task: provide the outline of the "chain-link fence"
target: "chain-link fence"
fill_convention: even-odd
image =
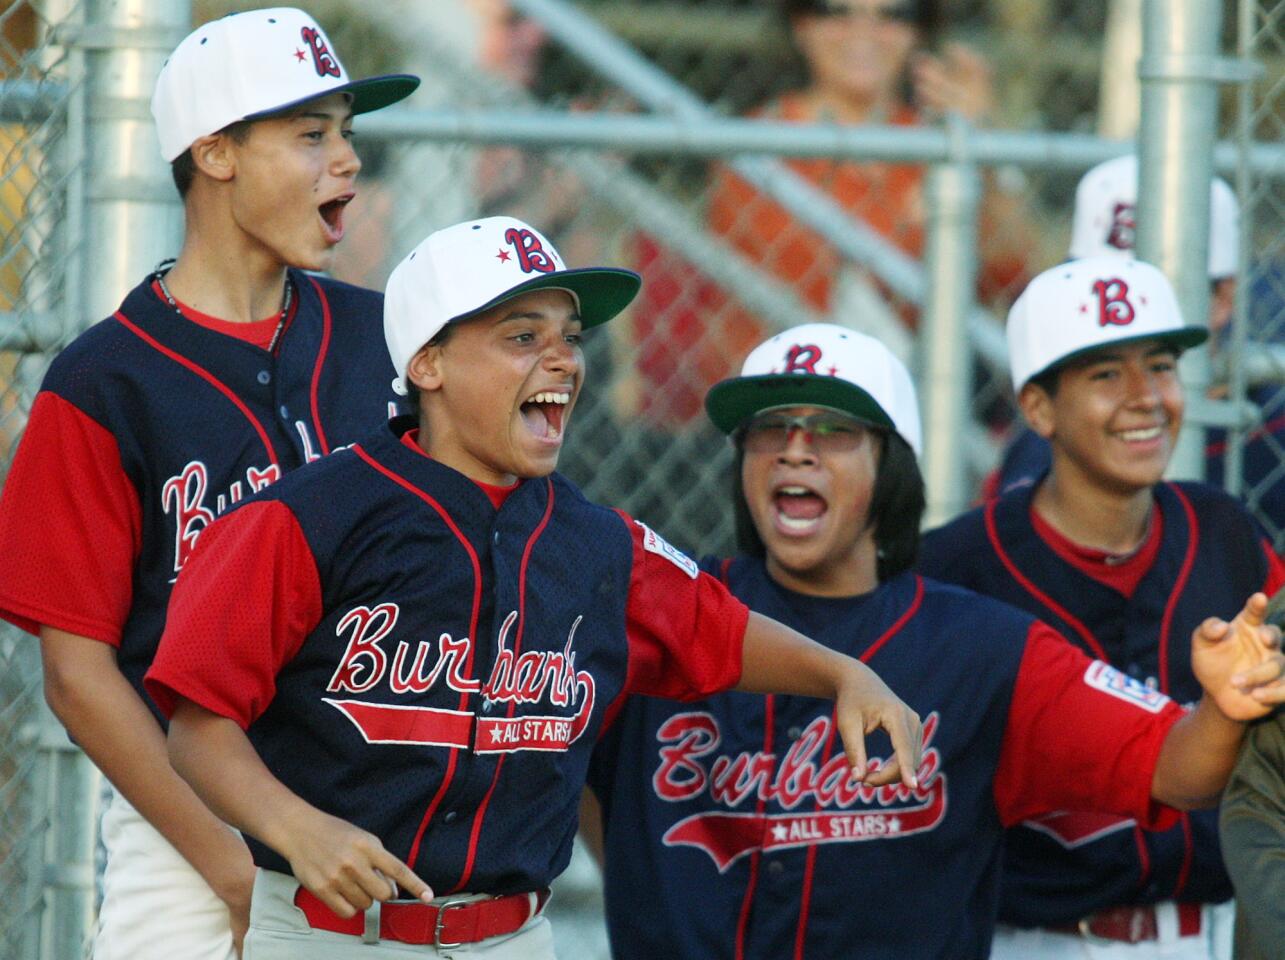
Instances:
[[[1267,528],[1279,551],[1285,543],[1285,392],[1280,385],[1285,376],[1285,240],[1285,181],[1258,175],[1242,161],[1234,182],[1244,210],[1241,224],[1243,275],[1237,290],[1236,313],[1224,373],[1234,396],[1245,396],[1260,409],[1258,421],[1247,433],[1212,436],[1212,445],[1225,444],[1228,467],[1225,478],[1229,488],[1239,492]],[[1280,144],[1285,140],[1285,4],[1241,0],[1236,15],[1236,50],[1245,63],[1256,65],[1262,72],[1238,91],[1230,128],[1238,141]],[[1225,477],[1218,472],[1209,479],[1219,483]]]
[[[768,0],[583,0],[575,7],[546,0],[318,1],[309,3],[353,74],[410,68],[426,80],[406,109],[359,118],[356,138],[364,166],[334,273],[378,289],[397,260],[429,231],[467,217],[503,213],[525,218],[552,238],[569,264],[609,263],[633,267],[645,276],[644,293],[627,315],[586,337],[588,377],[561,467],[594,499],[624,507],[694,554],[732,547],[727,444],[705,421],[700,403],[709,384],[735,371],[748,348],[769,331],[813,319],[835,319],[879,335],[918,369],[926,406],[963,456],[952,509],[975,497],[1014,419],[1003,353],[1002,316],[1026,278],[1065,257],[1075,183],[1085,168],[1125,148],[1092,136],[1110,107],[1137,95],[1112,91],[1102,29],[1120,0],[970,0],[944,5],[952,16],[919,39],[942,63],[971,64],[952,44],[963,40],[978,52],[994,93],[974,118],[977,129],[1026,131],[993,137],[921,104],[901,66],[894,96],[858,124],[811,101],[802,56]],[[12,3],[0,16],[4,92],[0,96],[0,308],[9,312],[0,357],[0,472],[6,468],[40,371],[86,311],[73,301],[84,208],[81,66],[58,30],[75,26],[81,10],[69,1]],[[86,931],[55,911],[59,889],[87,890],[84,877],[60,867],[50,820],[90,818],[84,785],[61,793],[55,778],[72,755],[41,705],[37,645],[7,633],[0,644],[0,958],[79,957],[58,930]],[[1240,343],[1277,343],[1285,332],[1284,160],[1245,150],[1235,184],[1244,201],[1247,273],[1239,288],[1243,317],[1225,337],[1223,390],[1261,405],[1267,428],[1211,437],[1235,464],[1244,448],[1244,494],[1282,545],[1285,511],[1271,496],[1285,478],[1285,406],[1272,353]],[[1227,2],[1227,49],[1261,65],[1262,74],[1242,97],[1227,93],[1225,133],[1242,141],[1276,146],[1281,141],[1285,4]],[[560,953],[577,958],[605,957],[595,868],[580,851],[552,904]],[[951,320],[972,344],[952,373],[961,402],[955,405],[922,375],[933,363],[921,331],[952,331]],[[194,0],[197,21],[263,3]],[[622,47],[594,41],[593,27],[609,29]],[[750,131],[729,119],[748,114],[767,122]],[[978,222],[953,223],[951,211],[974,210]]]
[[[78,23],[80,11],[76,2],[9,2],[0,11],[0,318],[0,478],[6,473],[32,397],[52,352],[70,339],[72,307],[66,293],[75,279],[69,265],[76,257],[82,165],[75,134],[82,71],[75,55],[54,40],[57,33]],[[44,955],[77,956],[84,925],[67,890],[79,880],[82,893],[90,877],[63,870],[64,852],[50,827],[66,814],[85,818],[85,812],[58,806],[54,796],[60,782],[86,766],[43,706],[38,646],[6,626],[0,634],[0,900],[0,956],[26,959]]]

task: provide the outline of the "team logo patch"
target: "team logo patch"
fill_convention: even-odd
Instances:
[[[1136,311],[1129,297],[1129,289],[1127,283],[1119,277],[1107,280],[1099,280],[1094,283],[1093,290],[1098,299],[1098,326],[1103,327],[1110,325],[1127,326],[1136,318]]]
[[[504,239],[506,243],[513,247],[518,257],[518,265],[524,273],[540,272],[545,273],[553,273],[559,268],[550,251],[545,250],[539,237],[529,230],[511,227],[505,231]],[[501,250],[500,260],[505,261],[509,258]]]
[[[1135,220],[1135,209],[1133,204],[1118,202],[1114,206],[1112,213],[1112,222],[1106,238],[1106,244],[1123,251],[1130,251],[1134,249],[1136,229]]]
[[[689,846],[706,852],[720,873],[751,853],[833,844],[900,839],[936,829],[948,810],[948,787],[939,750],[932,745],[941,720],[935,710],[924,722],[919,786],[912,790],[899,783],[874,788],[851,780],[846,755],[830,752],[835,736],[829,716],[816,717],[782,753],[719,753],[722,737],[717,718],[706,712],[688,712],[670,717],[657,732],[659,762],[651,780],[654,792],[662,800],[679,803],[705,796],[724,809],[697,813],[679,820],[667,829],[661,841],[668,847]],[[761,802],[778,804],[785,813],[744,812],[736,808]],[[884,761],[871,757],[870,764],[876,769]]]
[[[326,43],[319,31],[311,26],[306,26],[301,29],[301,37],[307,45],[312,55],[314,67],[318,76],[324,76],[341,77],[341,72],[338,62],[330,52]]]
[[[1152,713],[1159,713],[1170,700],[1165,694],[1130,677],[1118,670],[1100,661],[1094,661],[1087,669],[1084,676],[1084,682],[1089,686]]]
[[[644,549],[664,558],[676,566],[692,579],[696,579],[699,573],[698,564],[681,551],[674,547],[642,522],[635,520],[637,524],[644,531],[642,541]]]

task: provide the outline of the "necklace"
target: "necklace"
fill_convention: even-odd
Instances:
[[[293,285],[287,276],[283,298],[282,306],[273,335],[267,349],[270,354],[274,352],[285,327],[293,297]],[[174,263],[174,259],[168,259],[160,262],[157,266],[153,275],[168,305],[182,318],[183,311],[171,293],[165,281],[165,276],[168,270],[164,268]]]

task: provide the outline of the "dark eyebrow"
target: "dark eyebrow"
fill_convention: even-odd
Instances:
[[[326,122],[334,121],[335,117],[333,114],[322,111],[300,111],[300,112],[290,115],[289,119],[296,120],[312,120]],[[354,115],[350,109],[338,119],[341,124],[352,120]]]
[[[546,313],[539,311],[528,310],[519,312],[515,311],[498,318],[497,323],[502,323],[519,320],[536,320],[553,319]],[[579,314],[572,314],[566,318],[571,322],[582,323],[582,319]]]

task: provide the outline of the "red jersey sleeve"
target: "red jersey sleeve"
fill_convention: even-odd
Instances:
[[[28,423],[0,497],[0,617],[35,635],[43,625],[118,646],[131,603],[133,570],[141,545],[141,506],[136,488],[124,472],[116,439],[108,430],[65,399],[51,392],[38,393]]]
[[[1276,553],[1269,540],[1263,539],[1262,546],[1268,569],[1267,576],[1262,590],[1270,599],[1285,583],[1285,564]]]
[[[626,516],[633,542],[633,563],[626,613],[629,659],[625,692],[683,700],[695,699],[733,687],[739,681],[742,665],[742,647],[749,611],[720,581],[700,571],[694,562],[641,523]]]
[[[1002,821],[1009,826],[1031,817],[1062,810],[1098,811],[1133,818],[1146,829],[1164,829],[1176,822],[1177,812],[1151,799],[1151,781],[1161,748],[1171,726],[1184,714],[1181,707],[1159,692],[1146,687],[1100,661],[1092,660],[1046,625],[1036,621],[1030,629],[1013,694],[994,786],[996,805]]]
[[[243,506],[203,531],[171,594],[164,634],[152,665],[144,679],[145,688],[166,716],[172,715],[178,697],[186,698],[246,728],[266,709],[275,695],[277,673],[295,654],[322,616],[320,582],[315,559],[294,515],[282,502],[267,501]]]

